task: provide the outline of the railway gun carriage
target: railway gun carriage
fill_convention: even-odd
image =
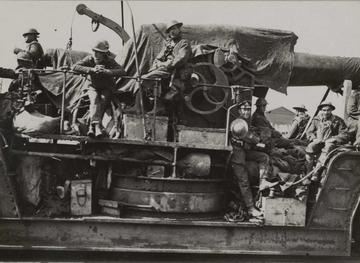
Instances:
[[[358,147],[346,144],[332,151],[323,164],[321,182],[303,186],[298,178],[286,187],[295,191],[299,185],[306,190],[302,198],[295,195],[270,198],[270,194],[260,199],[265,215],[263,220],[250,220],[246,217],[233,222],[224,219],[236,194],[229,163],[233,148],[229,143],[229,125],[237,116],[236,105],[242,101],[265,97],[269,88],[285,94],[287,86],[308,86],[325,85],[345,96],[360,85],[360,59],[320,56],[293,52],[297,37],[293,32],[224,25],[183,25],[182,32],[192,45],[192,56],[189,60],[193,69],[191,81],[186,84],[176,77],[169,79],[155,79],[154,100],[143,104],[145,110],[155,106],[161,95],[170,91],[170,83],[177,87],[177,98],[165,101],[167,116],[126,114],[126,110],[132,102],[132,83],[140,84],[142,75],[148,72],[155,57],[164,43],[165,24],[142,25],[136,34],[136,41],[102,16],[98,21],[116,30],[126,43],[115,60],[124,67],[128,76],[116,80],[117,90],[106,109],[102,122],[104,136],[100,139],[86,137],[88,108],[87,88],[89,83],[88,77],[67,69],[89,53],[53,48],[46,51],[45,57],[46,69],[22,70],[20,90],[2,95],[2,105],[16,110],[10,123],[5,123],[1,130],[0,175],[0,249],[148,252],[190,253],[349,256],[352,239],[360,245],[360,176]],[[79,4],[81,12],[89,16],[98,16]]]

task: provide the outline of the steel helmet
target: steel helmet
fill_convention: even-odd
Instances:
[[[109,42],[106,40],[101,40],[105,45],[109,50],[110,45],[109,47]]]
[[[23,35],[24,36],[28,34],[32,34],[39,35],[40,34],[35,28],[31,28],[24,32]]]
[[[104,53],[108,53],[109,51],[109,50],[105,42],[103,41],[97,41],[95,45],[92,48],[93,51],[96,51]]]
[[[293,107],[293,109],[304,112],[308,110],[306,108],[305,105],[301,104],[300,105]]]
[[[324,101],[318,106],[318,110],[321,110],[324,106],[328,106],[333,110],[335,110],[335,106],[332,106],[334,105],[330,102],[328,101]]]
[[[168,33],[171,27],[175,26],[175,25],[180,28],[180,27],[184,24],[175,20],[171,20],[171,21],[167,23],[166,27],[166,31],[164,32]]]
[[[255,104],[257,106],[263,106],[268,104],[265,98],[258,98]]]
[[[236,119],[231,123],[230,128],[230,130],[234,136],[235,136],[240,139],[244,138],[246,135],[248,131],[248,125],[246,121],[242,119]]]
[[[16,59],[19,60],[32,62],[32,60],[28,53],[23,51],[19,52],[16,56]]]

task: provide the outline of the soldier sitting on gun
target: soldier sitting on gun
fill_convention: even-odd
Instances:
[[[256,161],[259,165],[259,176],[258,176],[260,183],[260,191],[273,186],[274,185],[267,181],[269,177],[269,156],[265,153],[254,150],[260,141],[260,138],[249,127],[248,123],[250,119],[251,111],[251,101],[243,101],[238,106],[239,114],[238,118],[233,121],[230,126],[231,138],[231,143],[233,147],[233,154],[231,158],[231,164],[239,185],[241,196],[248,210],[248,214],[253,217],[258,217],[263,214],[255,208],[254,202],[249,182],[249,177],[246,166],[246,160],[251,161]]]
[[[328,153],[335,149],[338,145],[347,143],[349,140],[348,129],[343,119],[337,116],[332,114],[332,112],[335,108],[331,102],[323,102],[317,107],[320,111],[319,115],[315,117],[311,123],[307,132],[307,136],[310,143],[309,144],[306,149],[306,162],[305,166],[307,174],[311,172],[314,166],[315,160],[315,156],[321,154],[318,158],[318,164],[324,161]],[[311,180],[316,181],[318,180],[318,173],[314,173]]]
[[[179,73],[175,70],[180,71],[182,66],[184,66],[191,55],[191,48],[190,44],[188,40],[182,36],[181,27],[184,24],[174,20],[167,24],[167,28],[165,32],[169,34],[169,37],[166,39],[165,44],[162,49],[158,55],[155,59],[149,72],[141,77],[148,78],[170,78],[174,74]],[[138,91],[136,91],[135,100],[135,105],[131,108],[126,111],[126,113],[137,114],[141,114],[140,99],[140,95]],[[165,107],[162,100],[159,100],[156,106],[156,110],[155,114],[160,116],[166,114]],[[153,89],[154,85],[154,81],[147,80],[143,80],[141,84],[150,89]],[[154,110],[148,113],[153,114]]]
[[[296,116],[293,121],[290,130],[288,139],[307,139],[305,135],[301,138],[302,135],[305,130],[307,124],[310,118],[311,117],[307,114],[306,113],[307,110],[305,106],[304,105],[300,105],[292,108],[296,110]]]
[[[105,109],[111,98],[111,96],[115,89],[115,82],[114,77],[127,75],[122,66],[116,63],[114,59],[108,56],[109,51],[105,43],[99,40],[92,49],[94,54],[86,57],[75,64],[72,68],[75,71],[88,74],[90,75],[92,86],[89,87],[88,94],[90,101],[90,107],[89,112],[90,124],[88,134],[89,137],[95,137],[99,138],[102,137],[101,123]]]
[[[14,49],[14,53],[17,54],[20,52],[27,52],[31,58],[33,62],[35,68],[42,69],[44,65],[41,65],[41,61],[44,54],[43,48],[37,39],[39,34],[40,34],[36,29],[32,28],[26,31],[23,35],[24,38],[26,43],[28,44],[25,50],[15,47]]]
[[[263,131],[267,131],[274,142],[275,143],[275,147],[282,148],[286,148],[293,145],[294,144],[292,140],[287,139],[283,137],[281,133],[274,128],[270,123],[265,114],[267,104],[268,104],[265,98],[258,98],[255,104],[257,108],[254,113],[252,117],[252,121],[251,123],[252,125],[261,136],[263,132]]]

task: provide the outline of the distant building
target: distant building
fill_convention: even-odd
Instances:
[[[295,113],[288,109],[284,107],[280,107],[266,112],[266,116],[274,128],[280,132],[284,135],[287,136],[290,130],[292,122],[296,115]]]

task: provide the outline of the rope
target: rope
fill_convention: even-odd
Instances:
[[[72,48],[72,29],[75,16],[76,12],[76,11],[75,9],[73,16],[70,29],[70,37],[68,42],[66,46],[66,50],[71,50]]]

